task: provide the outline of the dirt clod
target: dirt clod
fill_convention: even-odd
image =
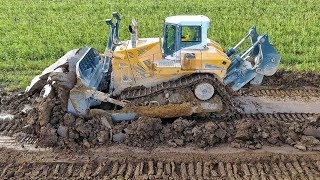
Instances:
[[[104,130],[105,131],[100,131],[97,135],[97,139],[99,144],[105,144],[108,140],[109,138],[110,140],[110,133],[108,131]]]
[[[304,129],[303,133],[308,136],[312,136],[316,138],[319,138],[320,140],[320,127],[317,128],[313,126],[309,126],[311,127],[306,127],[308,128]]]
[[[66,113],[63,118],[64,122],[63,120],[64,125],[69,126],[70,127],[75,125],[75,118],[72,114],[68,113]]]
[[[50,124],[46,124],[48,125],[41,127],[39,135],[39,143],[44,145],[45,146],[56,146],[58,141],[58,137],[56,131],[55,127],[54,129]]]
[[[221,139],[224,139],[227,133],[225,130],[221,129],[217,129],[215,132],[215,136],[216,136]]]
[[[63,138],[67,138],[68,134],[68,128],[66,126],[60,125],[59,126],[57,130],[58,135],[62,137]]]
[[[26,121],[28,125],[32,125],[35,124],[38,118],[38,114],[36,109],[35,108],[31,110],[30,111],[27,116]]]
[[[210,121],[205,124],[205,128],[208,132],[212,132],[211,133],[215,131],[218,127],[214,122]]]
[[[174,139],[174,142],[179,146],[183,146],[184,144],[184,140],[182,139]]]
[[[174,130],[177,132],[181,132],[186,128],[188,127],[193,123],[189,121],[181,118],[178,118],[178,119],[174,121],[172,125]]]
[[[300,142],[299,142],[295,145],[294,146],[294,147],[300,150],[305,151],[307,150],[307,147]]]
[[[236,132],[235,139],[243,140],[247,140],[251,139],[252,135],[252,131],[251,129],[253,122],[252,120],[247,120],[249,121],[242,121],[236,125]]]
[[[118,143],[123,142],[125,138],[125,134],[120,132],[121,133],[114,134],[112,138],[113,138],[113,141]]]
[[[306,146],[308,147],[312,147],[315,146],[320,145],[320,141],[319,140],[312,136],[302,136],[300,142]]]
[[[55,104],[54,104],[52,99],[49,98],[39,104],[38,109],[39,114],[39,118],[38,118],[40,126],[44,126],[48,123],[50,122],[50,118],[52,113],[52,110]]]
[[[90,144],[86,138],[83,139],[83,144],[86,148],[90,148]]]

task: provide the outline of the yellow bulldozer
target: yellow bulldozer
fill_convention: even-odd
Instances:
[[[121,19],[117,13],[113,13],[112,19],[105,20],[110,29],[107,46],[104,54],[100,54],[94,49],[86,46],[80,49],[71,51],[45,70],[42,74],[34,78],[26,91],[31,92],[42,89],[44,96],[49,93],[52,87],[59,86],[69,90],[67,106],[68,111],[79,116],[87,116],[91,108],[97,108],[113,112],[113,119],[117,121],[132,119],[137,116],[144,116],[166,118],[184,116],[189,116],[193,114],[205,114],[218,117],[231,115],[234,111],[232,98],[226,88],[227,84],[232,84],[230,89],[237,91],[246,84],[257,85],[261,84],[263,77],[273,75],[276,71],[280,61],[280,56],[269,41],[268,35],[258,36],[255,27],[250,28],[248,34],[235,46],[225,53],[220,45],[216,42],[207,38],[207,34],[210,23],[209,18],[203,15],[170,16],[165,19],[162,38],[139,38],[138,25],[134,18],[129,28],[131,39],[123,42],[119,38],[119,27]],[[251,43],[250,47],[244,50],[237,50],[246,39],[250,39]]]

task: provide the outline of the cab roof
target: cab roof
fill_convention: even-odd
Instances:
[[[210,19],[206,16],[202,15],[179,15],[177,16],[171,16],[166,18],[165,21],[166,23],[182,25],[198,25],[210,23]]]

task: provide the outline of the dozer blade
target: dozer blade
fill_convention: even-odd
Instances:
[[[74,49],[65,54],[64,56],[59,59],[54,63],[48,67],[39,75],[33,78],[30,84],[26,89],[25,91],[27,94],[31,94],[37,91],[40,91],[47,83],[49,76],[54,72],[61,72],[62,67],[68,67],[69,71],[75,71],[75,65],[77,62],[77,55],[78,49]],[[71,81],[69,78],[68,85],[70,85],[71,87],[73,86]]]
[[[80,54],[81,58],[79,60],[76,65],[76,70],[77,84],[70,92],[68,104],[68,111],[72,113],[77,114],[84,116],[86,114],[86,110],[91,106],[101,103],[90,97],[90,95],[85,91],[93,89],[93,90],[97,90],[103,76],[102,71],[103,71],[102,64],[100,61],[99,55],[93,48],[87,47],[83,47],[85,48],[80,49]]]
[[[239,89],[245,85],[257,76],[257,74],[255,70],[251,69],[248,69],[244,71],[246,72],[240,71],[242,70],[233,73],[231,76],[228,76],[228,81],[230,78],[234,78],[233,79],[232,83],[233,81],[232,89],[235,91],[239,90]],[[242,74],[243,73],[245,74]]]
[[[111,66],[112,54],[116,46],[120,45],[121,43],[118,36],[119,32],[120,16],[116,13],[112,13],[113,19],[106,19],[106,23],[110,28],[110,30],[106,50],[110,55],[101,56],[95,49],[89,47],[85,47],[80,50],[82,56],[76,65],[77,84],[70,92],[68,104],[68,111],[72,113],[77,115],[84,116],[88,115],[88,110],[93,106],[101,104],[101,102],[108,102],[122,107],[126,105],[126,102],[124,102],[111,98],[110,94],[101,92],[101,90],[105,90],[112,89],[112,82],[106,77],[111,74]],[[107,85],[103,85],[102,80],[106,81]],[[115,19],[116,23],[115,24],[111,21]]]
[[[278,67],[280,60],[280,56],[276,51],[273,46],[269,41],[268,35],[258,36],[254,27],[250,29],[250,30],[247,36],[238,43],[235,47],[228,50],[227,54],[231,58],[232,62],[227,71],[227,73],[224,79],[224,83],[227,84],[233,83],[232,88],[235,92],[250,82],[251,85],[260,85],[262,82],[264,76],[269,76],[273,75],[276,71]],[[251,37],[252,46],[243,53],[241,53],[234,48],[238,47],[247,37]]]
[[[99,91],[101,87],[100,86],[101,81],[106,73],[108,73],[109,67],[107,69],[104,65],[110,63],[102,62],[99,53],[94,49],[89,47],[85,47],[80,49],[81,59],[76,63],[76,68],[77,84],[70,91],[69,99],[68,104],[68,111],[77,115],[86,116],[91,106],[99,105],[102,101],[105,102],[109,102],[123,107],[127,103],[111,98],[110,94]],[[109,58],[104,58],[105,61],[109,60]]]

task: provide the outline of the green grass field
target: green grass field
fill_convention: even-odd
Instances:
[[[164,18],[171,15],[186,14],[200,14],[207,15],[211,20],[211,25],[208,37],[218,42],[226,49],[236,44],[247,32],[252,25],[256,25],[259,34],[268,33],[272,42],[282,57],[281,68],[297,70],[320,71],[320,3],[316,0],[236,0],[229,1],[223,0],[195,0],[191,1],[179,0],[152,1],[146,0],[98,0],[94,1],[70,0],[47,0],[43,1],[37,0],[1,0],[0,7],[0,86],[7,86],[11,88],[24,88],[33,77],[68,51],[86,45],[97,48],[100,52],[104,50],[109,29],[105,23],[105,19],[111,17],[112,11],[118,11],[123,19],[120,34],[121,39],[129,39],[129,33],[127,28],[133,16],[138,21],[140,30],[140,37],[158,37],[162,35],[162,25]]]

